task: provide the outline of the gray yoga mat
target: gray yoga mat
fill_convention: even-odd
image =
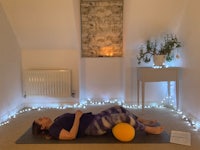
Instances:
[[[31,134],[31,128],[29,128],[16,142],[16,144],[85,144],[106,144],[123,143],[119,141],[110,133],[100,136],[87,136],[68,141],[58,140],[53,139],[49,140],[45,139],[41,137],[36,137]],[[135,136],[133,140],[129,142],[124,142],[127,143],[134,143],[132,144],[141,143],[169,143],[170,137],[165,131],[162,134],[158,135],[147,134],[144,132],[140,131],[136,131],[136,132]]]

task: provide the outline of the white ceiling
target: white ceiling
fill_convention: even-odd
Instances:
[[[76,49],[78,48],[76,43],[80,33],[79,5],[79,1],[69,0],[0,0],[0,1],[10,23],[16,36],[21,48],[24,49]]]

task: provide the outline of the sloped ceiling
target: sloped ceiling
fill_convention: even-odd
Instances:
[[[0,0],[0,4],[1,4],[5,12],[19,43],[21,49],[29,50],[30,49],[59,49],[80,50],[80,4],[80,0]],[[188,0],[152,0],[147,4],[146,0],[125,0],[124,3],[124,21],[124,32],[126,49],[133,49],[138,40],[151,36],[156,36],[162,32],[171,31],[177,33],[180,27],[182,19],[187,7],[186,6]]]
[[[2,5],[9,21],[16,36],[20,46],[23,49],[77,49],[79,44],[77,44],[80,34],[80,21],[79,17],[80,11],[79,1],[69,0],[0,0],[0,2]]]

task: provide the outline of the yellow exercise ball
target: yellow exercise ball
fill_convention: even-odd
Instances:
[[[135,135],[135,131],[134,126],[133,128],[130,124],[126,123],[119,123],[112,128],[112,132],[115,138],[122,142],[128,142],[134,139]]]

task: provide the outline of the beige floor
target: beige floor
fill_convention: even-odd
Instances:
[[[192,131],[192,128],[187,125],[185,121],[183,121],[179,115],[165,108],[163,109],[154,109],[156,108],[146,109],[143,114],[140,110],[135,110],[131,109],[138,115],[148,119],[157,119],[164,126],[166,131],[170,134],[171,130],[177,130],[181,131],[190,132],[192,136],[192,141],[191,139],[192,144],[191,146],[187,146],[169,143],[167,144],[109,144],[52,144],[48,145],[38,144],[15,144],[15,141],[30,127],[33,120],[38,117],[43,116],[48,116],[52,118],[52,119],[61,114],[65,112],[74,112],[74,109],[70,108],[66,110],[44,109],[40,111],[33,110],[29,112],[24,113],[17,115],[17,118],[11,120],[10,123],[4,126],[0,127],[0,150],[41,150],[39,149],[46,150],[67,150],[65,149],[72,150],[93,150],[91,149],[100,150],[130,150],[153,150],[157,149],[168,150],[200,150],[200,137],[199,132]],[[93,106],[87,107],[87,110],[83,109],[84,112],[91,111],[96,112],[110,106]]]

